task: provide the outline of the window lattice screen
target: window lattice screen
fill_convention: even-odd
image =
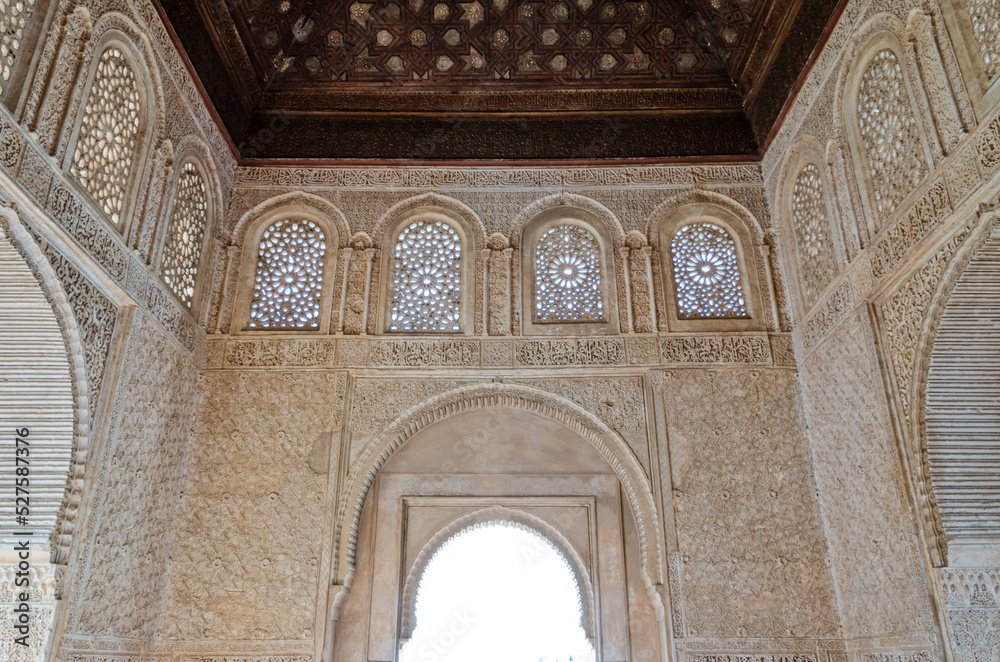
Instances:
[[[924,157],[917,124],[906,88],[903,71],[894,52],[884,48],[873,57],[862,77],[858,98],[858,120],[878,217],[882,219],[892,213],[903,200],[923,179],[928,170]]]
[[[194,296],[206,225],[208,204],[206,187],[203,179],[195,166],[188,161],[183,168],[179,178],[161,263],[161,272],[164,280],[181,301],[190,307]]]
[[[461,241],[457,232],[443,221],[421,220],[410,224],[400,233],[393,250],[393,271],[389,331],[460,331],[461,267]]]
[[[276,221],[265,230],[260,241],[256,266],[254,291],[251,305],[249,327],[261,329],[289,328],[318,329],[326,250],[326,238],[320,227],[310,220],[292,218]]]
[[[818,168],[812,164],[808,164],[800,172],[796,179],[792,194],[792,218],[795,238],[800,264],[800,274],[807,306],[813,304],[819,295],[837,274],[837,268],[829,229],[830,225],[826,210],[822,177]]]
[[[138,141],[140,125],[140,98],[135,74],[122,51],[111,46],[103,52],[99,59],[93,84],[85,106],[77,143],[70,171],[116,224],[120,222]]]
[[[535,252],[535,320],[542,322],[604,321],[599,245],[593,234],[587,230],[575,225],[561,225],[547,230],[538,240]]]
[[[719,226],[708,223],[693,223],[678,230],[671,243],[671,249],[678,314],[681,319],[708,318],[744,318],[748,316],[742,283],[736,243],[726,230]]]
[[[965,0],[986,73],[989,79],[993,79],[1000,71],[1000,2],[996,0]]]
[[[3,80],[0,84],[0,95],[6,90],[6,86],[12,75],[22,47],[28,22],[35,8],[36,0],[0,0],[0,76]]]

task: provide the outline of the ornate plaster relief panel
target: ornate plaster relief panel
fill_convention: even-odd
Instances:
[[[663,400],[679,551],[682,562],[685,619],[688,636],[695,639],[830,637],[837,632],[834,594],[825,562],[826,550],[814,490],[808,446],[798,407],[788,405],[798,401],[795,372],[779,370],[701,370],[670,370],[655,381]]]
[[[336,474],[346,375],[339,372],[311,373],[221,371],[206,373],[202,379],[191,453],[177,520],[176,541],[167,578],[166,602],[159,630],[162,649],[172,650],[173,642],[191,640],[311,640],[314,635],[317,595],[326,595],[320,584],[322,562],[329,553],[329,541],[323,540],[332,496],[327,493],[327,474],[331,466]]]
[[[129,336],[121,382],[117,390],[109,435],[100,450],[100,473],[93,478],[98,487],[85,529],[85,539],[71,565],[66,647],[88,649],[98,637],[136,642],[151,642],[160,612],[164,577],[159,566],[168,564],[177,501],[179,496],[197,381],[197,368],[193,360],[151,320],[137,314]]]
[[[892,442],[886,407],[879,404],[881,395],[871,333],[865,331],[863,318],[857,312],[850,314],[804,363],[802,375],[806,418],[809,424],[821,506],[844,631],[848,637],[870,638],[894,632],[914,632],[930,627],[928,612],[918,606],[925,587],[921,565],[912,541],[901,473]]]

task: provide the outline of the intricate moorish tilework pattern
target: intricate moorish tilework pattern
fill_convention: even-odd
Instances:
[[[179,179],[165,245],[161,262],[161,273],[166,283],[184,304],[190,307],[193,299],[207,221],[207,196],[206,187],[203,179],[193,164],[189,162],[183,168]]]
[[[312,221],[292,218],[280,220],[270,225],[264,232],[260,241],[256,266],[254,294],[251,304],[249,327],[262,329],[275,328],[317,328],[319,323],[320,303],[322,293],[324,262],[327,247],[324,232]]]
[[[539,238],[535,251],[535,320],[541,322],[588,321],[602,321],[604,317],[600,257],[600,248],[594,236],[586,229],[573,225],[563,225],[549,229]]]
[[[100,56],[93,84],[84,111],[79,136],[70,171],[100,205],[113,222],[120,223],[140,129],[140,97],[135,74],[121,49],[110,47]]]
[[[694,223],[680,229],[671,241],[674,281],[677,299],[678,316],[682,318],[735,318],[748,316],[743,290],[736,244],[727,231],[717,225],[706,223]]]
[[[817,167],[809,163],[801,171],[796,179],[792,194],[792,221],[800,267],[800,276],[806,307],[812,306],[818,296],[837,273],[837,268],[830,233],[830,226],[826,210],[822,177]]]
[[[883,219],[892,213],[908,194],[915,188],[929,171],[924,158],[918,127],[909,98],[900,62],[892,50],[883,49],[873,57],[863,75],[858,95],[857,117],[868,168],[868,174],[878,218]]]
[[[393,250],[392,290],[389,331],[460,331],[461,258],[462,246],[457,232],[443,221],[420,220],[410,224],[400,233]]]

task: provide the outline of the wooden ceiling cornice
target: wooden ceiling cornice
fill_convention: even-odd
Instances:
[[[627,159],[756,158],[811,55],[843,7],[844,0],[365,0],[159,0],[161,9],[243,159],[445,162],[451,161],[584,162]]]

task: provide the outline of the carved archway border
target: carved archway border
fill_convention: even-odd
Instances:
[[[887,12],[881,12],[868,19],[853,34],[842,56],[834,93],[833,116],[834,131],[841,136],[845,154],[847,175],[860,198],[862,221],[872,237],[889,224],[891,217],[905,206],[905,198],[896,209],[885,217],[880,216],[875,207],[873,185],[866,173],[868,168],[868,155],[864,152],[857,117],[857,98],[867,65],[880,49],[891,50],[899,62],[903,74],[906,97],[916,122],[920,145],[927,167],[924,177],[906,196],[908,200],[932,174],[936,166],[935,157],[941,155],[941,149],[933,123],[927,98],[919,84],[921,77],[914,50],[907,37],[907,27],[900,18]]]
[[[948,302],[970,263],[994,234],[1000,232],[1000,211],[992,211],[982,215],[971,237],[965,239],[952,257],[923,318],[922,331],[918,337],[914,355],[914,367],[911,385],[911,403],[915,403],[915,411],[909,426],[909,453],[911,457],[911,479],[913,483],[916,509],[921,520],[932,562],[937,568],[948,564],[948,543],[933,487],[931,477],[927,433],[926,410],[927,387],[938,328],[947,308]]]
[[[384,240],[386,231],[396,220],[409,212],[423,208],[443,210],[457,216],[467,223],[478,248],[485,247],[487,239],[485,228],[478,214],[469,206],[455,198],[433,192],[429,192],[410,197],[393,204],[377,221],[371,233],[372,241],[376,247],[381,246]]]
[[[13,208],[0,206],[0,230],[25,262],[35,277],[55,316],[64,341],[71,376],[74,428],[70,464],[65,490],[50,537],[51,561],[56,564],[64,565],[68,562],[81,504],[89,446],[90,420],[90,397],[84,348],[77,322],[63,287],[46,257]]]
[[[609,208],[594,199],[578,194],[558,193],[545,196],[533,201],[520,211],[512,224],[509,235],[510,245],[513,249],[511,264],[516,266],[512,269],[511,294],[511,321],[516,333],[524,333],[524,329],[530,326],[527,320],[522,319],[523,295],[524,284],[520,281],[524,276],[520,267],[522,259],[520,252],[531,249],[522,245],[525,231],[533,220],[549,210],[562,208],[579,210],[591,216],[601,227],[592,228],[600,235],[602,242],[610,238],[608,252],[611,262],[607,271],[614,280],[614,298],[618,327],[623,334],[630,328],[629,311],[629,297],[625,259],[622,254],[626,243],[626,236],[620,220]]]
[[[624,440],[597,417],[569,400],[529,386],[497,383],[460,387],[446,392],[408,409],[389,424],[365,446],[349,470],[338,508],[335,531],[336,552],[332,574],[335,583],[349,588],[354,576],[359,532],[364,505],[376,477],[391,457],[412,436],[429,425],[461,412],[491,407],[509,407],[536,413],[559,422],[581,435],[603,456],[618,477],[635,518],[640,546],[641,569],[648,588],[662,583],[662,544],[655,501],[651,487],[638,461]]]
[[[541,213],[552,208],[565,207],[576,208],[589,213],[603,223],[613,240],[615,249],[625,245],[625,233],[620,221],[614,213],[604,205],[593,199],[579,194],[559,193],[546,196],[533,201],[519,212],[511,227],[510,236],[513,241],[517,241],[520,237],[524,228],[530,221]]]
[[[595,638],[595,599],[592,581],[586,566],[575,547],[565,536],[544,520],[521,510],[497,505],[467,513],[446,524],[424,543],[407,573],[401,599],[401,639],[410,639],[416,625],[415,618],[417,590],[429,564],[447,541],[465,532],[490,523],[511,524],[535,534],[552,544],[570,568],[574,575],[581,607],[581,625],[589,638]]]
[[[872,16],[854,30],[843,50],[838,67],[837,82],[834,90],[833,119],[836,126],[841,129],[845,128],[848,118],[845,114],[845,101],[850,95],[850,87],[862,73],[854,70],[858,59],[868,48],[871,42],[877,38],[881,32],[893,34],[900,45],[906,44],[906,26],[900,18],[887,12],[881,12]],[[908,67],[913,63],[908,59],[904,59],[907,69],[906,74],[910,77],[912,70]]]
[[[66,168],[78,135],[82,107],[90,91],[89,84],[98,58],[106,45],[117,42],[129,53],[139,67],[135,77],[144,88],[149,106],[145,113],[145,122],[135,153],[134,171],[129,182],[131,205],[137,205],[144,199],[150,179],[144,170],[148,170],[149,160],[159,142],[166,138],[166,116],[162,78],[156,55],[148,35],[129,16],[117,11],[108,11],[95,19],[90,37],[87,41],[80,59],[81,65],[68,106],[56,154],[59,161]]]
[[[338,248],[344,248],[348,246],[348,241],[351,236],[350,228],[346,218],[342,211],[332,203],[317,195],[300,191],[294,191],[273,196],[255,206],[240,216],[230,231],[230,244],[242,248],[245,241],[248,229],[261,217],[270,215],[284,207],[301,206],[312,208],[319,215],[326,218],[337,230]]]
[[[175,148],[169,139],[161,143],[162,154],[158,153],[154,157],[155,167],[167,170],[160,176],[166,176],[165,186],[158,187],[162,193],[154,191],[151,195],[162,195],[163,199],[159,205],[147,205],[147,213],[155,214],[153,219],[142,218],[143,225],[152,224],[152,243],[149,262],[154,268],[157,277],[163,279],[162,268],[163,252],[171,227],[179,182],[185,165],[191,162],[198,171],[205,185],[208,205],[204,232],[196,277],[196,292],[189,306],[203,323],[207,321],[211,305],[205,305],[213,300],[216,287],[221,287],[221,279],[225,263],[225,245],[220,237],[224,232],[224,199],[218,169],[210,149],[199,137],[189,134],[182,137]]]

